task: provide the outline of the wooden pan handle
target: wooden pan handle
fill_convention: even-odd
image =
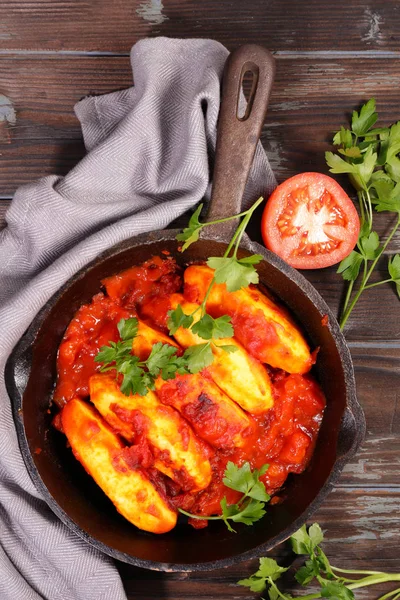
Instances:
[[[240,212],[242,199],[249,172],[265,118],[275,71],[274,58],[268,50],[261,46],[249,44],[240,47],[229,56],[224,69],[222,85],[222,99],[218,123],[216,151],[211,200],[207,217],[208,221],[229,216]],[[250,70],[253,76],[251,92],[244,115],[239,117],[239,104],[244,74]],[[235,221],[218,225],[218,234],[228,235],[235,225]]]

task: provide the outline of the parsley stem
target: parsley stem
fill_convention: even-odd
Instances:
[[[253,207],[249,207],[251,208],[238,214],[208,222],[200,224],[204,227],[208,226],[225,222],[246,216],[249,211]]]
[[[261,197],[251,206],[246,215],[243,219],[238,229],[239,233],[238,232],[238,237],[235,246],[234,257],[236,258],[241,239],[248,224],[251,218],[253,213],[258,206],[262,203],[264,199],[265,198]]]
[[[239,225],[233,235],[223,256],[225,258],[227,258],[234,244],[236,243],[234,255],[236,257],[239,244],[245,229],[254,211],[264,199],[261,196],[248,210],[235,216],[238,217],[244,216],[244,218]],[[192,317],[201,307],[201,316],[204,316],[206,309],[206,304],[212,288],[215,283],[215,278],[214,276],[210,283],[200,307],[199,307],[192,313]],[[225,221],[231,220],[233,217],[223,219],[207,223],[206,225],[214,224]]]
[[[348,283],[347,291],[343,308],[342,312],[344,315],[348,306],[353,288],[354,284],[354,280],[353,280]]]
[[[215,277],[213,277],[210,283],[203,300],[201,306],[201,316],[204,316],[204,314],[206,310],[206,305],[207,301],[215,282]]]
[[[373,217],[372,204],[369,192],[368,187],[366,187],[363,193],[363,194],[366,210],[368,217],[368,221],[369,231],[373,230],[372,229]]]
[[[361,284],[359,289],[355,295],[350,305],[347,310],[344,314],[340,322],[340,327],[342,331],[351,313],[365,288],[368,281],[378,261],[385,251],[393,237],[400,225],[400,214],[395,225],[381,249],[378,255],[372,263],[368,271],[364,276]]]
[[[370,289],[372,288],[383,284],[392,282],[394,280],[391,278],[384,280],[371,284],[364,286],[364,290]]]
[[[357,581],[350,583],[346,586],[349,589],[358,589],[360,588],[387,582],[396,581],[400,581],[400,574],[389,574],[377,572],[376,574],[369,576],[363,578]],[[297,600],[297,598],[304,600],[315,600],[321,598],[321,593],[314,593],[305,595],[293,597]],[[396,592],[400,591],[400,588],[388,595],[388,594],[378,599],[381,600],[385,600],[391,595]],[[286,596],[283,597],[287,600]]]
[[[368,575],[379,575],[383,573],[379,571],[361,570],[352,570],[344,569],[331,565],[330,564],[332,571],[337,571],[341,573],[359,575],[363,574]]]
[[[275,590],[279,597],[280,597],[284,600],[288,600],[288,597],[282,593],[271,577],[268,577],[268,581],[271,587]]]
[[[363,194],[362,190],[357,192],[358,198],[361,214],[361,223],[362,225],[365,221],[365,214],[364,205]]]
[[[395,596],[392,600],[396,600],[399,597],[400,593],[400,588],[396,588],[398,589],[393,590],[382,596],[377,600],[386,600],[392,596],[396,595]]]
[[[223,256],[225,258],[227,258],[233,246],[236,241],[237,237],[239,236],[242,223],[241,223],[239,227],[236,230],[230,241],[226,250]]]
[[[371,575],[361,579],[358,581],[348,585],[347,587],[350,589],[357,589],[359,588],[377,584],[382,583],[394,581],[400,581],[400,574],[396,574],[378,573],[380,574]]]
[[[222,515],[214,516],[206,516],[196,515],[188,512],[181,508],[178,508],[178,511],[188,517],[191,518],[202,520],[220,520],[223,518]]]

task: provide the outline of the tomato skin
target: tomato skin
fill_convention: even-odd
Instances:
[[[356,244],[360,228],[360,223],[357,211],[351,199],[336,181],[330,177],[320,173],[306,172],[291,177],[277,187],[270,197],[263,212],[261,224],[261,232],[266,247],[282,258],[293,267],[299,269],[317,269],[334,265],[350,254]],[[308,239],[307,226],[314,226],[314,232],[323,242],[312,243]],[[318,214],[322,215],[324,209],[330,220],[318,223]],[[302,227],[297,226],[299,213],[302,212]],[[282,223],[285,228],[289,229],[289,233],[282,232]],[[311,201],[308,193],[311,189],[314,196]],[[318,203],[318,208],[309,207]]]

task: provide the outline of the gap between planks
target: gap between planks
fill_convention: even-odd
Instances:
[[[271,53],[278,59],[296,59],[313,58],[321,60],[344,59],[362,58],[363,59],[381,59],[400,58],[400,51],[371,50],[349,51],[325,50],[318,51],[278,50]],[[123,57],[130,56],[130,51],[124,52],[102,51],[92,50],[94,51],[70,50],[36,50],[0,49],[0,55],[13,55],[32,56],[39,55],[52,56],[50,55],[61,56],[90,57]]]

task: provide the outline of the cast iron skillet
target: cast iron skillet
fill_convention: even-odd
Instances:
[[[128,240],[108,250],[78,273],[49,300],[16,346],[6,365],[6,383],[11,398],[20,447],[28,470],[35,484],[52,510],[67,526],[92,545],[114,558],[142,567],[167,571],[187,571],[206,570],[230,565],[240,560],[259,556],[287,538],[312,514],[329,492],[345,464],[358,448],[365,430],[365,418],[356,398],[354,377],[350,353],[334,317],[318,293],[300,274],[264,248],[246,238],[241,245],[241,254],[258,253],[264,257],[258,268],[261,283],[268,287],[294,314],[307,334],[312,348],[320,347],[315,372],[327,397],[327,406],[314,454],[310,464],[303,474],[289,477],[284,490],[282,503],[269,506],[265,518],[250,527],[240,526],[237,534],[229,532],[223,524],[214,521],[207,529],[195,531],[183,521],[172,532],[158,536],[140,531],[120,516],[109,501],[67,449],[64,437],[51,427],[51,415],[48,410],[55,381],[57,349],[67,325],[80,305],[87,302],[99,291],[101,279],[168,250],[181,265],[222,255],[230,238],[232,223],[223,227],[206,228],[204,237],[183,254],[178,253],[174,230],[149,233]],[[218,128],[218,141],[212,198],[208,219],[238,213],[246,180],[264,119],[274,72],[273,58],[265,48],[249,45],[240,48],[229,57],[224,75],[223,100]],[[238,118],[238,100],[243,76],[249,70],[253,75],[253,88],[245,116]],[[326,314],[329,322],[327,326],[321,323]]]

